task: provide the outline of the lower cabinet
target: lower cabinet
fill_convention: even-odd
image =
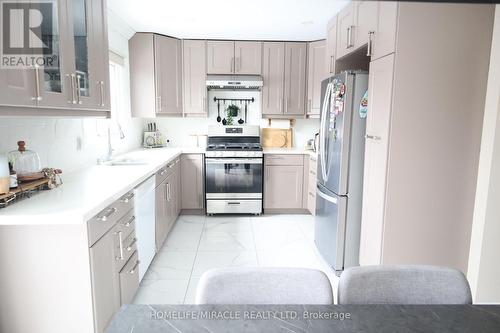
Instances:
[[[138,268],[139,264],[138,257],[138,253],[136,250],[119,273],[120,291],[121,304],[127,304],[131,303],[139,286],[139,273]]]
[[[311,157],[309,160],[308,181],[307,189],[307,208],[312,215],[315,215],[316,205],[316,192],[317,180],[316,176],[317,168],[317,163],[316,159]]]
[[[155,230],[156,246],[157,251],[159,251],[166,239],[168,234],[175,222],[180,212],[180,179],[181,175],[180,160],[180,156],[168,164],[158,172],[156,179],[160,179],[161,183],[156,186],[156,206],[155,211],[156,226]],[[162,177],[166,174],[166,178]]]
[[[264,158],[265,168],[264,179],[264,209],[303,209],[304,165],[304,159],[303,155],[266,154]]]
[[[181,160],[181,165],[182,173],[181,171],[182,193],[181,208],[187,210],[200,210],[204,208],[204,179],[203,154],[183,154]]]

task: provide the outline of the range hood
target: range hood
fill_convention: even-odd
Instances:
[[[261,76],[247,76],[239,75],[241,76],[227,75],[208,75],[206,82],[207,88],[210,90],[216,89],[239,90],[260,90],[263,85],[263,81]]]

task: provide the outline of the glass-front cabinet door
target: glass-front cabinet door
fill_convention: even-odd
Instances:
[[[67,40],[68,36],[67,25],[67,5],[66,1],[51,1],[52,6],[49,7],[40,5],[39,10],[42,12],[43,18],[41,25],[41,30],[42,42],[46,45],[50,45],[50,48],[45,48],[43,52],[45,63],[39,66],[35,66],[34,70],[36,74],[35,86],[37,103],[38,106],[46,107],[67,108],[70,100],[71,93],[70,88],[71,84],[67,80],[66,76],[71,70],[67,56]]]

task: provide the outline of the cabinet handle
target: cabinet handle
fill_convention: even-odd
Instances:
[[[281,113],[283,113],[282,104],[282,100],[284,99],[280,98],[279,101],[278,106],[280,114]]]
[[[98,217],[102,222],[106,222],[110,216],[111,216],[118,210],[114,207],[108,209],[104,214]]]
[[[73,74],[67,74],[65,75],[69,78],[71,87],[71,100],[68,101],[69,104],[76,104],[75,89],[75,75]]]
[[[376,141],[381,140],[381,137],[380,136],[368,135],[369,134],[365,135],[366,140],[367,139],[369,139],[378,140]]]
[[[42,100],[41,94],[40,91],[40,71],[39,73],[40,67],[37,65],[34,66],[35,76],[35,97],[32,97],[32,100],[37,101],[37,102]]]
[[[314,193],[313,193],[309,191],[309,195],[313,197],[314,197]]]
[[[352,42],[352,33],[354,26],[349,26],[347,29],[347,49],[354,46]]]
[[[126,249],[130,252],[133,248],[134,244],[137,242],[137,238],[135,236],[129,245],[128,245]]]
[[[230,72],[234,73],[234,65],[235,59],[236,58],[232,57],[231,62],[231,67]]]
[[[140,262],[138,259],[135,264],[131,270],[130,269],[129,274],[133,274],[135,273],[138,266]]]
[[[207,98],[205,97],[203,97],[202,102],[202,107],[203,111],[206,111],[207,109]]]
[[[128,203],[133,197],[134,199],[134,193],[132,192],[130,193],[129,193],[124,196],[119,200],[124,203]]]
[[[116,257],[116,260],[123,260],[124,257],[123,252],[123,246],[122,231],[118,231],[117,233],[119,241],[119,253],[120,253],[119,257]]]
[[[135,216],[133,216],[125,223],[124,224],[125,227],[129,227],[135,220]]]
[[[101,101],[100,106],[103,107],[105,106],[104,99],[104,81],[99,81],[99,85]]]
[[[376,32],[372,31],[369,31],[368,33],[368,37],[367,52],[366,56],[371,57],[372,55],[372,40],[373,34]]]
[[[330,68],[329,72],[332,74],[333,73],[333,69],[334,57],[332,54],[330,57]]]
[[[157,99],[157,105],[158,111],[157,111],[158,113],[162,111],[161,104],[161,96],[158,96]]]
[[[310,170],[310,174],[311,174],[315,176],[316,176],[316,172],[312,171],[313,170]]]
[[[171,194],[170,187],[170,183],[167,183],[167,191],[168,199],[167,199],[170,203],[171,199]]]
[[[164,169],[163,168],[160,172],[160,176],[163,176],[165,174],[166,170]]]
[[[240,202],[227,202],[228,205],[239,205],[242,203]]]
[[[312,100],[310,99],[308,99],[308,111],[311,112],[312,112]]]
[[[288,98],[286,98],[285,100],[284,98],[285,106],[285,111],[283,112],[288,113]]]
[[[77,100],[77,104],[82,104],[81,97],[81,82],[80,84],[81,75],[76,74],[76,85],[77,91],[76,89]]]
[[[239,57],[235,58],[237,59],[237,71],[238,73],[241,69],[241,57]]]

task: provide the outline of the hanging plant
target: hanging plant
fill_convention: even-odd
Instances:
[[[230,104],[226,109],[226,124],[228,125],[232,125],[233,123],[233,117],[237,117],[238,113],[240,109],[237,105],[233,104]]]

